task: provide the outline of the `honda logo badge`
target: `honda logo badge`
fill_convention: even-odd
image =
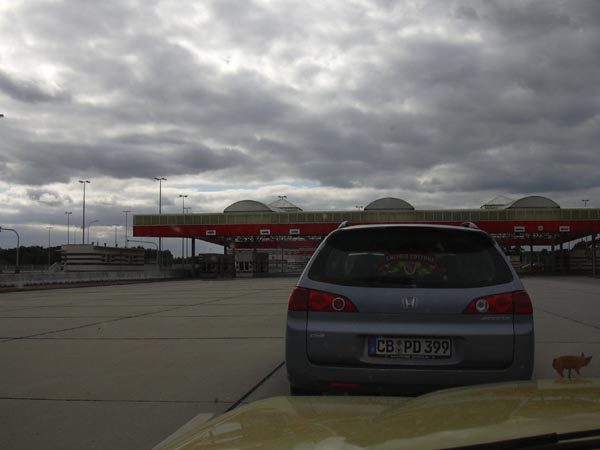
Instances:
[[[416,309],[417,303],[417,298],[415,297],[403,297],[402,300],[402,304],[404,309]]]

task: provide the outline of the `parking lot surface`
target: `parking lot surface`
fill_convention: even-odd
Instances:
[[[215,280],[197,280],[8,293],[0,294],[0,424],[0,449],[149,449],[194,417],[197,423],[249,401],[288,393],[284,363],[285,318],[289,294],[296,278]],[[584,277],[531,277],[523,280],[534,302],[536,333],[535,378],[556,378],[551,359],[563,354],[598,354],[582,372],[584,377],[600,376],[600,279]]]

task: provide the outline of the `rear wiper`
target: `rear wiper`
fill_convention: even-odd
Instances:
[[[600,428],[582,431],[565,433],[551,433],[521,438],[509,439],[487,443],[468,445],[464,446],[450,447],[442,450],[521,450],[573,450],[600,449]],[[595,437],[595,439],[578,440],[591,437]]]

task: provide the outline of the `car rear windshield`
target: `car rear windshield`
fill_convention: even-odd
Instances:
[[[346,230],[332,234],[317,255],[308,273],[310,280],[354,286],[378,286],[385,287],[396,286],[422,288],[454,288],[479,287],[507,283],[514,279],[505,258],[496,248],[492,239],[486,234],[472,231],[437,228],[398,227]]]

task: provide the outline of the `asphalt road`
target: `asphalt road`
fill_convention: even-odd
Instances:
[[[0,294],[0,448],[7,450],[44,449],[149,449],[191,419],[200,422],[243,403],[288,392],[283,363],[286,306],[295,278],[275,278],[220,281],[182,281]],[[525,278],[524,282],[534,301],[536,328],[536,361],[534,378],[556,378],[550,362],[558,355],[585,353],[599,356],[582,372],[585,377],[600,375],[600,280],[586,277],[556,277],[552,278]]]

